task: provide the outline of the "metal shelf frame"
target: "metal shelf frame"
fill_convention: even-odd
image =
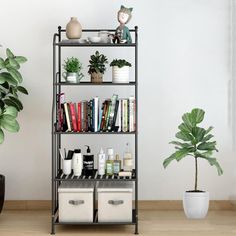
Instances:
[[[52,158],[52,173],[51,180],[52,186],[51,197],[52,201],[51,218],[51,234],[55,234],[55,229],[56,225],[109,225],[134,225],[135,229],[134,233],[138,235],[138,27],[136,26],[129,31],[135,35],[133,44],[120,44],[88,43],[84,44],[80,43],[69,43],[62,41],[62,35],[67,31],[59,26],[58,28],[58,32],[54,34],[53,39],[53,100],[52,105],[51,128],[51,136],[52,148],[51,152]],[[61,92],[62,86],[134,86],[135,90],[136,106],[136,112],[135,116],[136,120],[136,132],[56,132],[56,117],[57,111],[56,100],[56,95]],[[98,176],[95,169],[94,175],[86,179],[86,178],[82,176],[78,178],[73,175],[65,176],[61,171],[61,161],[59,155],[59,150],[61,147],[61,135],[66,135],[76,134],[91,135],[95,134],[100,135],[107,135],[111,134],[116,135],[127,135],[129,134],[134,135],[135,143],[135,168],[132,173],[132,177],[104,176]],[[97,217],[97,208],[94,212],[94,222],[60,222],[58,219],[58,187],[62,181],[86,181],[84,180],[97,182],[102,181],[130,181],[134,182],[135,188],[135,196],[132,222],[98,222]],[[72,83],[63,82],[61,74],[61,57],[62,49],[70,47],[112,47],[116,48],[123,47],[134,49],[135,57],[135,81],[127,83],[115,84],[111,82],[95,83],[88,82]],[[115,29],[85,29],[82,31],[87,33],[103,31],[115,32]]]

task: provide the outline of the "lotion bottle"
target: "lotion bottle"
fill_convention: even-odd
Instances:
[[[98,175],[105,175],[105,171],[106,159],[105,154],[102,148],[101,148],[99,153],[98,156]]]
[[[132,154],[130,151],[129,144],[128,142],[126,145],[126,151],[124,153],[123,163],[123,167],[124,171],[132,171],[133,167],[133,163]]]
[[[113,165],[114,155],[113,157],[114,153],[114,152],[112,148],[108,148],[107,151],[108,156],[108,160],[106,162],[106,175],[111,176],[114,174],[114,169]]]
[[[113,163],[113,166],[114,174],[118,175],[121,170],[121,160],[119,159],[119,155],[117,154],[115,159]]]
[[[88,145],[84,145],[87,146],[87,154],[83,155],[83,163],[84,173],[86,177],[93,176],[94,172],[94,155],[91,154],[91,151],[89,146]]]
[[[72,161],[73,172],[75,176],[80,176],[82,174],[83,160],[82,156],[81,151],[80,149],[75,149],[74,152],[73,156]]]

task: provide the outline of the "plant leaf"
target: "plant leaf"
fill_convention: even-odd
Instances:
[[[16,69],[12,68],[7,68],[8,72],[10,73],[12,77],[20,83],[22,83],[23,79],[20,73],[20,71],[19,73]]]
[[[16,108],[12,106],[8,106],[5,110],[4,113],[5,114],[11,115],[12,116],[16,118],[18,114],[18,112]]]
[[[185,132],[190,133],[191,131],[191,127],[187,126],[185,123],[181,123],[178,127],[179,130]]]
[[[197,148],[199,150],[205,150],[210,151],[214,150],[218,151],[216,148],[216,141],[212,142],[204,142],[198,145]]]
[[[196,143],[201,142],[202,142],[203,139],[205,134],[205,129],[203,128],[198,127],[194,127],[192,130],[192,134],[194,137],[196,141]]]
[[[28,93],[27,89],[22,86],[18,86],[17,89],[18,91],[24,94],[28,95]]]
[[[23,109],[23,105],[19,99],[15,97],[11,96],[9,96],[10,99],[17,104],[21,111]]]
[[[9,61],[10,67],[8,65],[7,68],[9,68],[19,69],[20,67],[19,63],[14,59],[13,58],[9,58]]]
[[[176,133],[176,138],[180,139],[184,141],[192,141],[193,140],[193,136],[191,134],[181,131]]]
[[[189,154],[189,150],[187,148],[183,148],[179,150],[174,153],[169,157],[164,160],[163,165],[165,169],[170,163],[170,162],[174,160],[179,161],[183,158],[187,156]]]
[[[14,58],[15,56],[14,55],[8,47],[6,50],[7,57],[10,58]]]
[[[202,140],[202,142],[205,142],[209,140],[215,136],[211,134],[209,134],[205,136]]]
[[[13,121],[2,119],[1,120],[1,126],[5,129],[10,132],[18,132],[20,127],[19,126],[18,122],[14,119]]]
[[[191,144],[187,143],[183,143],[176,141],[171,141],[170,144],[173,144],[181,147],[182,148],[188,148],[193,147]]]
[[[210,126],[206,131],[205,135],[206,134],[207,134],[215,127]]]
[[[206,159],[209,163],[211,166],[215,166],[217,169],[218,174],[219,176],[223,174],[223,171],[221,167],[216,158],[212,158],[202,155],[201,158]]]
[[[2,129],[0,127],[0,144],[2,144],[4,140],[4,133]]]
[[[196,124],[192,117],[191,113],[185,113],[182,117],[182,119],[187,126],[187,127],[192,128],[196,126]]]
[[[21,110],[17,103],[16,103],[10,99],[4,99],[4,102],[6,105],[15,107],[17,110],[18,111],[20,111]]]
[[[1,74],[0,72],[0,81],[2,81],[4,80],[4,82],[7,82],[14,85],[17,85],[17,80],[14,79],[10,73],[6,72],[2,72]],[[4,83],[0,82],[2,84]]]
[[[22,56],[16,56],[15,59],[19,64],[25,63],[27,60],[28,59]]]
[[[195,123],[197,124],[202,122],[204,118],[205,113],[204,110],[197,108],[193,109],[191,112],[191,116],[194,121],[194,123]]]
[[[6,68],[5,67],[5,63],[3,59],[1,57],[0,60],[0,69]]]

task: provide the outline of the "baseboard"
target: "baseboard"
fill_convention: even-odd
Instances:
[[[6,200],[4,204],[4,209],[7,210],[49,210],[51,207],[51,201],[47,200]],[[138,205],[140,210],[181,210],[183,209],[181,200],[139,200]],[[236,206],[232,201],[228,200],[211,200],[210,203],[209,209],[212,210],[236,210]]]

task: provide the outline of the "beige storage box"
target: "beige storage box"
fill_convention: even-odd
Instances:
[[[81,182],[63,182],[58,189],[59,195],[59,222],[93,222],[94,210],[94,184],[90,182],[86,182],[85,181]]]
[[[130,183],[118,182],[100,182],[98,185],[97,189],[98,197],[98,222],[132,222],[132,200],[133,184],[129,182]]]

